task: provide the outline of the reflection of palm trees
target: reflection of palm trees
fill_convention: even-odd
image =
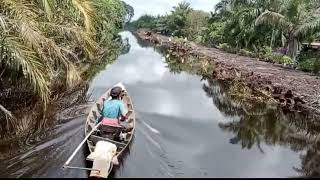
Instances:
[[[235,122],[223,123],[219,123],[219,126],[222,130],[235,133],[236,137],[231,139],[229,143],[236,144],[241,143],[243,149],[244,148],[251,149],[255,143],[259,149],[263,152],[262,148],[260,146],[260,142],[264,140],[265,144],[274,145],[278,142],[282,140],[287,132],[291,130],[285,124],[281,122],[282,118],[277,118],[277,115],[270,108],[266,114],[260,115],[240,114],[240,120]]]
[[[319,149],[320,147],[318,142],[311,147],[309,148],[308,149],[305,154],[301,156],[302,163],[301,167],[302,168],[297,170],[303,173],[307,176],[315,177],[319,177],[320,175],[320,153]]]
[[[178,74],[180,73],[185,69],[187,68],[183,68],[183,64],[180,63],[175,60],[174,61],[174,57],[172,57],[168,54],[166,57],[166,61],[167,65],[166,67],[170,70],[168,71],[174,74]]]
[[[306,150],[306,154],[302,154],[301,157],[302,162],[301,169],[293,168],[297,171],[307,176],[320,176],[320,151],[318,151],[320,143],[319,142],[320,136],[318,136],[320,129],[315,122],[316,118],[309,114],[293,113],[286,113],[277,108],[263,104],[252,105],[252,102],[240,101],[227,95],[229,90],[227,86],[216,81],[208,80],[208,85],[204,84],[203,88],[207,95],[212,98],[214,103],[219,110],[227,115],[236,116],[240,117],[240,120],[226,123],[219,123],[219,126],[223,131],[235,133],[235,137],[230,139],[230,144],[241,144],[242,148],[250,149],[256,144],[262,153],[263,151],[260,145],[262,141],[269,145],[280,145],[288,147],[294,151],[299,152]]]
[[[178,73],[185,71],[191,74],[196,74],[202,76],[207,83],[203,83],[203,89],[208,97],[212,98],[214,105],[226,116],[239,117],[238,121],[223,123],[219,123],[219,127],[224,131],[233,133],[236,135],[228,141],[232,144],[241,144],[242,148],[250,149],[255,146],[263,153],[263,148],[259,145],[263,142],[268,145],[278,145],[285,146],[296,152],[302,152],[306,149],[306,154],[301,154],[301,167],[300,169],[293,167],[296,171],[307,176],[320,176],[320,152],[318,151],[319,147],[317,136],[320,132],[320,124],[317,123],[317,116],[302,113],[292,112],[286,112],[278,109],[276,105],[268,105],[263,102],[253,102],[246,99],[233,96],[232,97],[230,91],[238,91],[233,85],[228,84],[208,78],[213,71],[203,74],[203,70],[193,66],[192,62],[180,63],[172,56],[170,55],[165,59],[171,72]]]
[[[139,46],[144,47],[153,47],[154,45],[149,41],[145,40],[140,37],[134,32],[132,32],[132,35],[136,38],[137,42],[139,45]]]
[[[217,81],[209,80],[208,79],[208,84],[210,85],[203,84],[203,88],[206,93],[208,97],[212,98],[213,101],[219,110],[227,116],[234,116],[241,113],[241,112],[238,111],[242,111],[240,107],[239,109],[239,104],[235,103],[232,102],[231,99],[227,98],[227,94],[225,93],[226,88],[225,85]]]
[[[201,79],[207,79],[211,75],[213,70],[209,60],[199,60],[199,57],[190,55],[186,56],[178,56],[174,55],[173,51],[164,48],[160,48],[162,49],[159,49],[161,54],[166,54],[165,59],[167,64],[167,68],[173,73],[180,73],[183,71],[187,72],[190,74],[201,76],[204,77]],[[183,62],[185,63],[180,63]]]
[[[294,112],[286,112],[278,109],[276,105],[269,105],[263,102],[253,102],[241,97],[236,97],[231,95],[231,91],[238,91],[238,89],[234,89],[234,84],[228,84],[208,78],[212,71],[205,74],[203,74],[203,70],[194,67],[191,62],[185,63],[179,63],[174,57],[169,55],[166,59],[166,61],[171,72],[178,73],[185,71],[192,74],[202,75],[204,80],[208,83],[203,83],[203,89],[208,97],[212,98],[214,105],[226,116],[239,117],[238,121],[223,123],[219,123],[219,127],[224,131],[233,133],[236,135],[228,141],[232,144],[241,144],[242,148],[250,149],[255,146],[263,153],[264,152],[261,146],[262,141],[263,142],[268,145],[279,145],[287,147],[296,152],[302,152],[306,149],[306,154],[301,154],[301,168],[293,168],[298,172],[307,176],[316,176],[320,175],[320,155],[317,137],[320,132],[320,125],[317,124],[317,117],[312,115]]]

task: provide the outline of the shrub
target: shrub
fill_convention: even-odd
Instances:
[[[284,55],[281,59],[281,63],[286,65],[290,65],[294,63],[293,62],[292,59],[288,56]]]
[[[260,50],[259,49],[258,57],[262,59],[266,59],[265,60],[274,62],[273,59],[273,51],[271,47],[265,46]]]
[[[261,53],[265,54],[266,55],[271,55],[273,52],[272,48],[268,46],[264,46],[262,50],[261,49]]]
[[[320,60],[316,58],[309,58],[311,59],[307,59],[298,63],[298,67],[302,70],[308,72],[318,73],[320,70]]]
[[[303,48],[298,57],[298,68],[304,71],[309,72],[318,73],[320,70],[320,51],[308,48],[304,47],[306,48]]]
[[[230,53],[237,53],[237,49],[232,47],[226,43],[221,43],[223,44],[219,44],[218,48]]]
[[[244,49],[240,49],[239,54],[244,56],[253,57],[256,55],[252,52],[248,50]]]
[[[313,69],[314,63],[312,62],[315,62],[311,59],[308,59],[303,61],[298,63],[298,65],[299,69],[300,69],[304,71],[311,72]]]
[[[221,43],[223,44],[219,44],[218,48],[223,50],[227,50],[231,48],[227,43]]]
[[[279,53],[272,53],[271,58],[272,61],[275,62],[282,64],[282,62],[283,54]]]

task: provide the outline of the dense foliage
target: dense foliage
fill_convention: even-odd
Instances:
[[[12,115],[3,105],[5,99],[12,99],[15,91],[26,91],[28,95],[35,93],[39,97],[45,108],[53,95],[53,90],[61,87],[72,88],[81,81],[83,72],[88,69],[88,65],[97,64],[104,60],[103,56],[110,53],[115,46],[114,40],[119,30],[128,21],[130,21],[134,13],[132,7],[119,0],[9,0],[1,0],[0,5],[0,97],[1,100],[0,112],[4,112],[8,116]],[[10,93],[3,93],[9,89]]]
[[[201,32],[203,27],[207,24],[207,20],[210,14],[200,11],[193,10],[190,6],[190,3],[183,2],[178,4],[178,6],[174,7],[172,11],[169,14],[161,16],[160,15],[156,16],[146,15],[141,16],[139,19],[131,23],[130,25],[136,28],[146,28],[167,35],[171,35],[179,37],[190,37],[191,40],[197,39],[197,35]]]
[[[131,24],[137,28],[148,28],[154,31],[160,32],[166,35],[181,36],[188,37],[188,39],[198,42],[208,46],[219,47],[230,52],[246,55],[284,64],[293,64],[295,65],[301,61],[297,61],[298,54],[302,47],[302,43],[308,43],[318,40],[320,36],[320,0],[221,0],[216,6],[213,12],[209,16],[204,12],[193,10],[188,3],[182,2],[167,15],[157,17],[146,15]]]

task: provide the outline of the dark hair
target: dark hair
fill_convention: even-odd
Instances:
[[[113,99],[118,98],[120,95],[122,90],[121,87],[113,87],[111,90],[110,95]]]

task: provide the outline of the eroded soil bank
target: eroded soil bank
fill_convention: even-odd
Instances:
[[[320,81],[319,77],[308,73],[284,67],[284,66],[261,61],[259,59],[241,56],[236,54],[231,54],[215,48],[210,48],[187,41],[183,41],[140,29],[136,33],[139,37],[161,46],[169,48],[179,56],[191,55],[214,61],[214,70],[212,76],[216,79],[226,81],[240,80],[253,90],[263,91],[271,95],[273,99],[279,103],[282,108],[292,111],[298,111],[305,110],[320,114],[320,105],[319,101],[320,85]]]

